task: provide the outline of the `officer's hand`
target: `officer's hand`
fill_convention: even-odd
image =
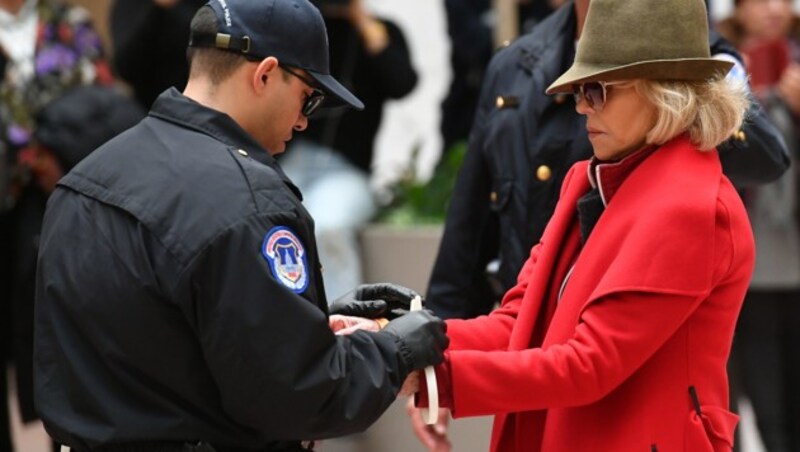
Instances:
[[[427,310],[420,310],[411,312],[388,323],[378,334],[384,334],[392,336],[398,344],[402,358],[409,372],[421,369],[427,366],[439,364],[443,359],[443,353],[449,344],[449,339],[446,334],[446,324]]]
[[[368,318],[372,319],[382,317],[390,319],[394,319],[407,313],[409,309],[411,300],[419,294],[413,290],[399,285],[388,283],[378,283],[361,285],[337,299],[328,307],[331,315],[335,314]]]

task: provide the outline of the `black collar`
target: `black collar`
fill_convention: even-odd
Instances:
[[[297,195],[299,199],[303,199],[300,192],[286,175],[272,156],[228,115],[203,105],[185,96],[173,87],[166,90],[155,101],[149,113],[153,117],[176,124],[182,127],[191,129],[209,136],[233,148],[245,150],[252,159],[268,166],[277,172],[283,180]]]

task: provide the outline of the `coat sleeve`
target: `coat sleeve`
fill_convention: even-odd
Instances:
[[[455,351],[448,353],[455,417],[461,417],[584,405],[600,399],[617,387],[659,349],[701,302],[701,298],[683,295],[640,293],[629,292],[613,294],[595,302],[585,311],[573,337],[566,342],[546,348],[499,352]]]
[[[379,334],[357,332],[349,336],[335,336],[328,326],[326,314],[313,302],[284,285],[274,276],[270,265],[261,252],[262,242],[273,227],[280,225],[296,232],[303,230],[291,214],[279,216],[262,214],[250,218],[220,234],[194,261],[183,277],[191,293],[183,308],[194,327],[209,369],[217,385],[223,410],[234,420],[277,440],[319,439],[362,431],[375,421],[393,401],[407,373],[394,340]],[[314,243],[299,236],[303,247]]]

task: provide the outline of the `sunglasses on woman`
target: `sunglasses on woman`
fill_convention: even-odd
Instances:
[[[306,77],[284,65],[280,65],[281,69],[293,76],[298,78],[311,88],[313,89],[313,92],[307,96],[303,106],[300,112],[307,118],[314,114],[314,113],[323,103],[325,99],[325,94],[315,86],[314,81]]]
[[[598,112],[602,110],[606,101],[609,89],[610,86],[626,83],[626,81],[609,82],[599,81],[573,85],[573,93],[576,104],[585,99],[590,108]]]

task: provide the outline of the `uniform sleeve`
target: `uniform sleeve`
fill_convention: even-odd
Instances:
[[[498,255],[499,222],[496,214],[492,212],[490,197],[492,182],[489,166],[483,155],[485,122],[493,107],[493,85],[488,79],[483,87],[465,159],[459,173],[447,213],[444,232],[429,284],[426,305],[442,318],[471,318],[490,312],[494,303],[491,289],[485,275],[485,268],[489,261]]]
[[[314,245],[297,232],[303,230],[291,214],[277,215],[251,217],[232,227],[213,240],[194,261],[183,278],[191,294],[185,302],[184,310],[194,326],[209,369],[217,385],[223,410],[235,421],[254,429],[275,440],[298,440],[326,438],[364,430],[381,415],[394,399],[407,373],[393,340],[378,334],[359,332],[349,336],[335,336],[328,327],[326,315],[309,298],[303,282],[291,287],[279,277],[262,253],[265,237],[277,227],[292,232],[305,252],[313,252],[305,247]],[[297,245],[283,249],[296,257]],[[290,277],[299,280],[296,273]]]
[[[738,189],[774,181],[786,171],[789,165],[789,156],[786,144],[778,129],[773,125],[765,112],[757,102],[751,102],[745,116],[744,124],[733,136],[718,146],[720,158],[724,173],[734,184]],[[715,54],[715,57],[733,62],[735,66],[727,77],[737,82],[746,83],[746,72],[738,55],[722,52]]]

